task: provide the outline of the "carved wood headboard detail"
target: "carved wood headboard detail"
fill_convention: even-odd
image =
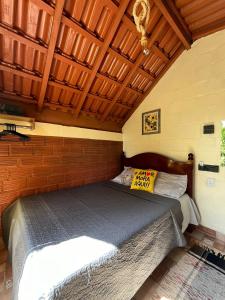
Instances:
[[[138,154],[132,157],[128,158],[123,153],[122,162],[123,166],[129,166],[134,168],[147,169],[154,169],[163,172],[165,172],[173,174],[180,174],[182,175],[187,174],[188,178],[187,191],[186,189],[187,194],[191,197],[193,196],[193,175],[194,159],[194,155],[191,153],[188,154],[188,160],[184,162],[178,161],[176,161],[166,156],[160,154],[148,152],[144,153]]]

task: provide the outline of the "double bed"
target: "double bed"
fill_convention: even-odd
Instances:
[[[3,236],[9,250],[13,271],[13,299],[25,300],[42,299],[119,299],[131,299],[147,278],[171,250],[176,247],[181,247],[185,245],[185,240],[182,233],[186,228],[188,224],[197,222],[194,203],[191,199],[192,191],[193,155],[189,155],[188,162],[178,162],[161,155],[152,153],[143,153],[130,158],[122,157],[123,166],[146,169],[150,168],[165,172],[176,174],[187,174],[188,180],[186,193],[178,200],[142,191],[132,190],[128,187],[111,181],[87,185],[82,187],[51,192],[19,199],[6,209],[2,217]]]

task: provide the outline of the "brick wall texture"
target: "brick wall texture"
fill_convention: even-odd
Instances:
[[[27,142],[0,142],[0,213],[13,201],[20,196],[24,196],[60,189],[78,186],[90,183],[102,181],[112,178],[120,172],[121,164],[120,160],[122,152],[122,142],[107,141],[99,140],[53,137],[31,136],[31,141]]]

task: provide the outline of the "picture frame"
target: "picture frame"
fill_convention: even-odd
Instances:
[[[156,109],[154,110],[142,113],[142,135],[151,134],[155,134],[160,133],[161,129],[161,111],[160,109]]]

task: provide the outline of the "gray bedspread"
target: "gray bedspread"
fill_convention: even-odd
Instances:
[[[2,221],[4,238],[8,245],[13,268],[13,299],[25,300],[50,299],[64,300],[75,299],[101,299],[120,300],[131,299],[138,289],[171,249],[177,246],[182,246],[186,243],[181,232],[182,218],[180,203],[176,200],[145,192],[131,190],[127,187],[111,182],[93,184],[77,188],[57,191],[28,197],[18,200],[5,210]]]

